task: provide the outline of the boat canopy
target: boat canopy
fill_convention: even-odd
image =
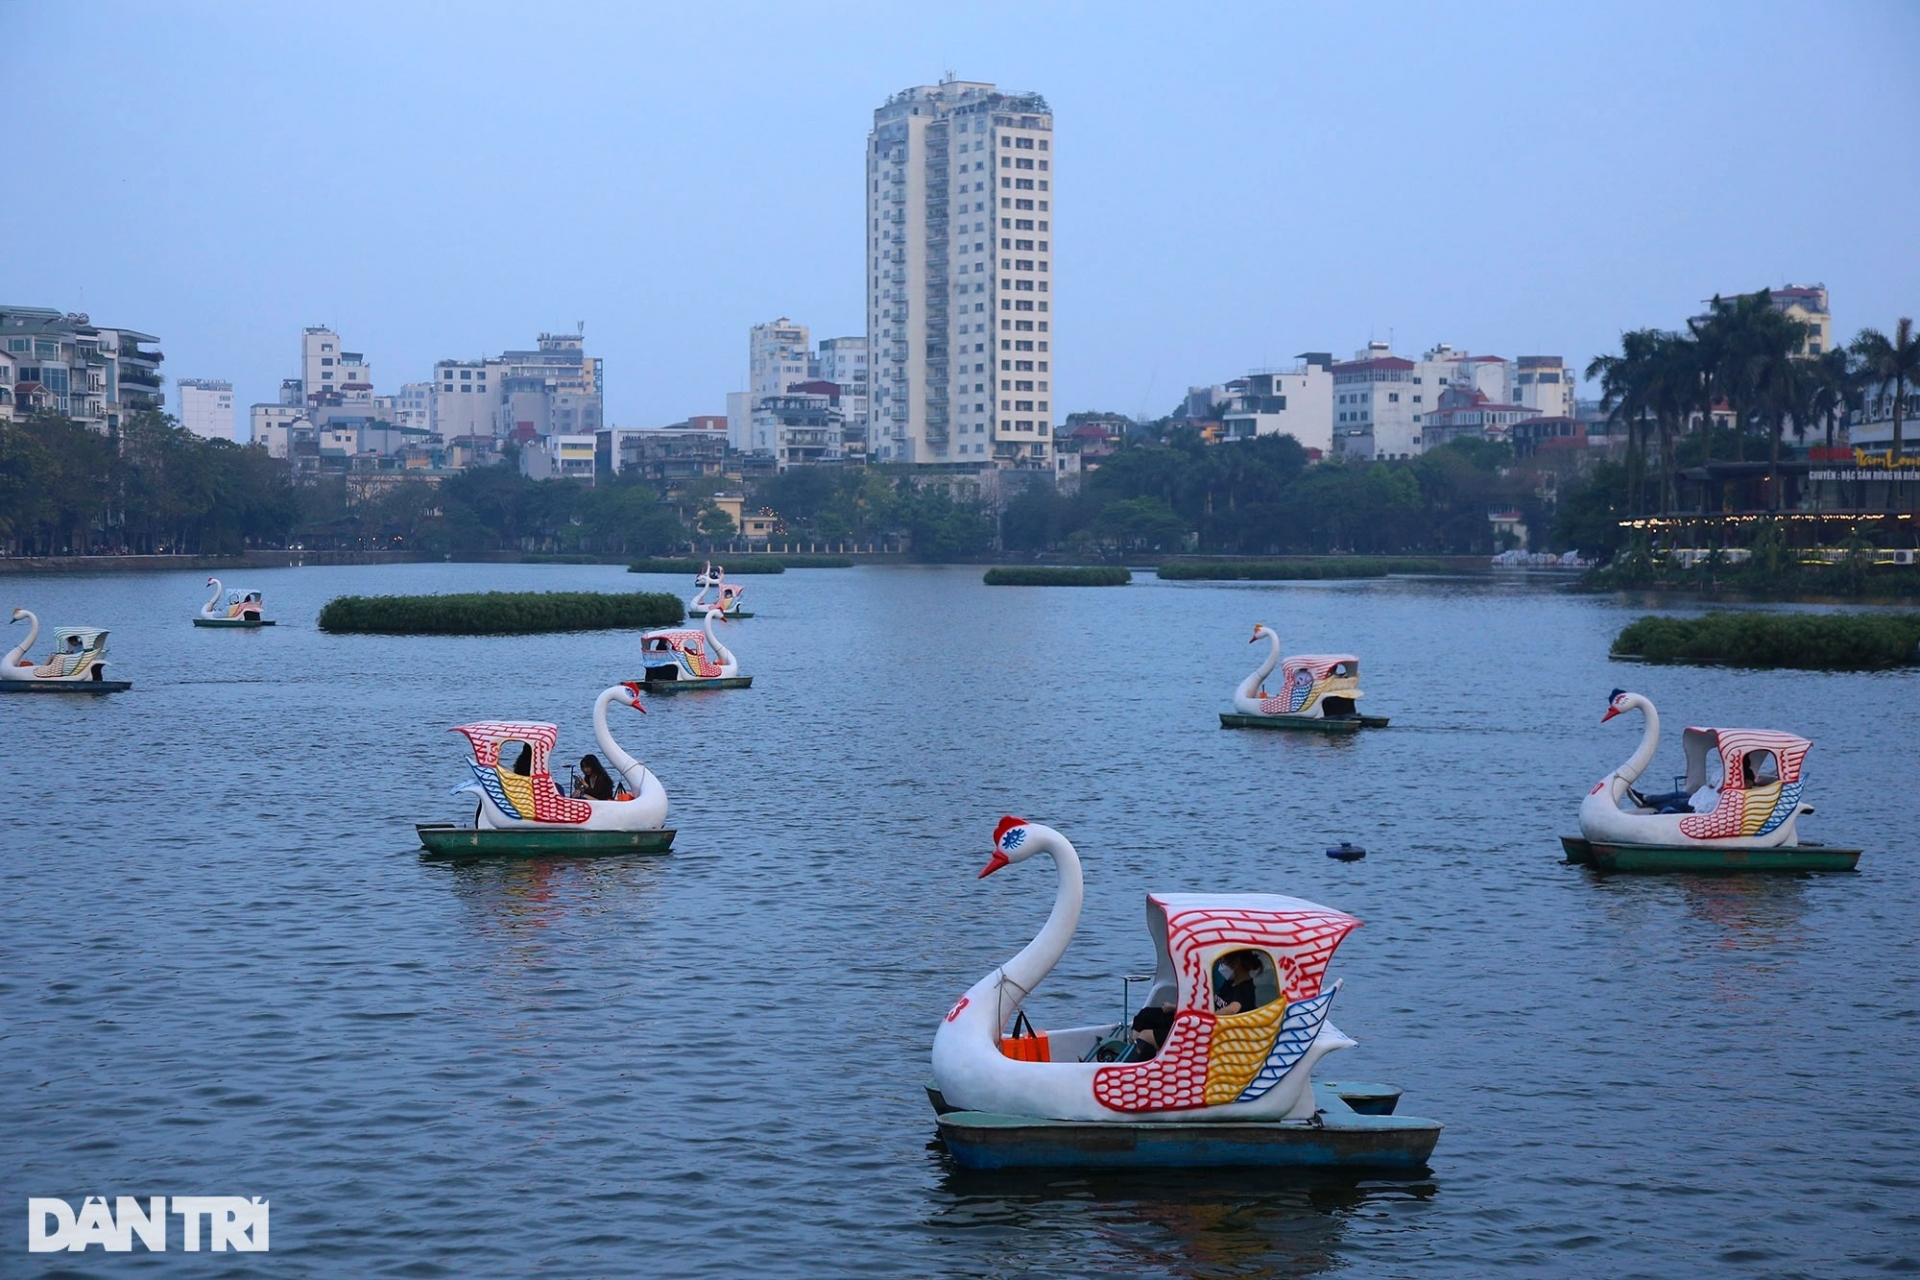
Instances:
[[[1690,793],[1707,784],[1707,755],[1716,749],[1721,757],[1721,776],[1714,784],[1721,790],[1746,790],[1748,786],[1744,764],[1750,754],[1756,752],[1770,753],[1777,763],[1777,772],[1764,778],[1764,782],[1798,783],[1805,754],[1811,748],[1811,741],[1782,731],[1746,729],[1721,729],[1689,727],[1683,731],[1682,740],[1687,766],[1685,789]]]
[[[1357,676],[1359,658],[1350,654],[1318,654],[1314,655],[1296,655],[1284,657],[1282,667],[1283,675],[1289,675],[1296,670],[1307,670],[1317,681],[1331,674]],[[1345,663],[1346,670],[1335,673],[1334,667]]]
[[[499,768],[499,750],[506,742],[517,741],[528,744],[534,755],[530,772],[535,775],[547,773],[549,756],[557,739],[557,727],[551,724],[528,722],[489,721],[457,726],[447,731],[462,733],[471,744],[476,764],[484,768]]]
[[[666,651],[682,652],[691,649],[697,652],[703,650],[705,638],[703,631],[694,629],[663,629],[644,632],[640,643],[643,651],[661,652]]]
[[[1156,893],[1147,896],[1147,926],[1154,937],[1159,961],[1149,1002],[1174,1001],[1176,1009],[1212,1013],[1213,989],[1208,969],[1224,952],[1252,947],[1272,957],[1279,993],[1290,1002],[1318,996],[1324,972],[1337,946],[1361,921],[1337,910],[1291,896],[1256,893],[1222,894]]]
[[[61,627],[53,630],[52,637],[57,649],[65,648],[69,639],[76,637],[80,640],[82,649],[90,651],[104,647],[109,632],[105,629],[89,627]]]

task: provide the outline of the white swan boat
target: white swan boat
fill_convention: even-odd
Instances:
[[[1372,1100],[1363,1114],[1333,1086],[1315,1087],[1309,1075],[1322,1055],[1354,1044],[1327,1020],[1337,988],[1321,982],[1337,945],[1360,921],[1331,908],[1283,895],[1156,893],[1147,897],[1146,914],[1158,959],[1146,1003],[1162,1020],[1164,1046],[1144,1061],[1126,1021],[1006,1035],[1024,1000],[1060,961],[1076,928],[1082,901],[1081,866],[1073,844],[1051,827],[1007,816],[997,827],[993,857],[980,876],[1045,852],[1059,873],[1056,900],[1045,926],[1026,948],[974,984],[948,1012],[934,1035],[932,1095],[948,1150],[966,1167],[1057,1164],[1261,1164],[1420,1167],[1432,1151],[1440,1125],[1390,1114],[1397,1090],[1356,1085],[1348,1093]],[[1212,976],[1232,963],[1255,972],[1249,1009],[1221,1002]]]
[[[708,608],[702,629],[671,628],[644,632],[640,643],[644,674],[641,683],[648,692],[672,692],[689,690],[744,688],[751,687],[752,676],[741,676],[738,658],[714,635],[714,621],[725,619],[720,609],[715,606]]]
[[[19,693],[32,692],[105,693],[125,691],[133,686],[131,681],[105,679],[108,630],[89,627],[60,627],[53,631],[54,650],[43,663],[35,663],[27,656],[39,634],[39,620],[33,612],[23,608],[14,609],[9,623],[25,620],[30,624],[25,638],[0,658],[0,692]]]
[[[422,846],[436,853],[577,853],[666,852],[676,832],[664,828],[669,803],[661,781],[612,739],[605,711],[616,700],[644,712],[637,685],[625,684],[606,688],[594,701],[593,722],[596,742],[618,790],[611,801],[569,797],[556,786],[549,768],[558,730],[554,725],[534,722],[489,721],[457,726],[448,731],[464,734],[471,748],[471,780],[454,790],[477,796],[474,826],[417,824]]]
[[[1276,632],[1265,624],[1255,624],[1249,644],[1265,638],[1270,643],[1266,660],[1235,689],[1232,700],[1235,711],[1221,713],[1222,728],[1302,729],[1336,733],[1388,726],[1388,717],[1359,715],[1356,703],[1364,696],[1358,686],[1359,658],[1350,654],[1315,654],[1287,656],[1282,662],[1280,642]],[[1279,693],[1269,693],[1265,683],[1277,665],[1282,669]]]
[[[715,566],[707,576],[707,581],[701,585],[701,590],[687,603],[687,610],[690,616],[699,616],[717,607],[724,617],[730,620],[749,618],[754,615],[743,611],[744,588],[724,581],[724,570]],[[713,601],[707,599],[709,590],[717,593]]]
[[[193,619],[194,625],[204,627],[237,628],[255,628],[275,625],[274,621],[263,618],[263,592],[250,589],[225,589],[218,577],[209,577],[205,585],[213,587],[213,594]]]
[[[1861,852],[1801,841],[1797,827],[1799,818],[1815,810],[1802,802],[1804,758],[1812,742],[1782,731],[1688,727],[1681,735],[1687,770],[1672,791],[1651,796],[1634,787],[1655,758],[1660,736],[1659,714],[1651,700],[1635,692],[1614,689],[1601,723],[1635,709],[1643,716],[1642,741],[1629,759],[1594,785],[1580,806],[1580,837],[1561,837],[1569,861],[1589,863],[1603,870],[1853,870]]]

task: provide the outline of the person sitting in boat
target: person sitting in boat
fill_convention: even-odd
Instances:
[[[1719,806],[1719,779],[1710,777],[1700,788],[1693,792],[1688,802],[1688,808],[1694,813],[1711,813]]]
[[[1174,1018],[1175,1006],[1170,1003],[1144,1005],[1131,1020],[1132,1044],[1128,1053],[1120,1060],[1138,1062],[1152,1060],[1163,1046],[1170,1032]]]
[[[533,747],[529,744],[521,744],[521,752],[513,767],[513,772],[520,776],[530,776],[534,758]]]
[[[572,791],[573,797],[594,800],[610,801],[614,799],[614,785],[611,778],[595,755],[587,754],[581,758],[579,767],[580,775]]]
[[[1742,762],[1744,785],[1749,790],[1774,784],[1779,781],[1776,761],[1772,752],[1764,750],[1754,750],[1746,753]]]
[[[1232,1014],[1249,1012],[1261,1005],[1255,986],[1254,975],[1262,971],[1263,965],[1258,953],[1248,950],[1240,950],[1227,954],[1215,968],[1215,1013]]]

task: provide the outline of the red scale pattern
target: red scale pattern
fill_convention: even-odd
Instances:
[[[1790,784],[1799,780],[1804,756],[1813,743],[1796,736],[1775,731],[1726,729],[1715,731],[1725,773],[1718,803],[1712,812],[1683,817],[1679,825],[1682,834],[1694,839],[1717,839],[1746,835],[1744,822],[1747,796],[1742,762],[1749,751],[1771,750],[1778,758],[1782,783]]]
[[[1195,908],[1167,913],[1169,952],[1176,960],[1180,999],[1166,1047],[1147,1063],[1105,1067],[1096,1072],[1093,1088],[1096,1100],[1111,1110],[1132,1113],[1194,1109],[1205,1105],[1205,1091],[1215,1020],[1205,958],[1207,950],[1224,944],[1258,945],[1274,956],[1281,991],[1290,1002],[1318,996],[1325,970],[1340,941],[1361,922],[1337,912],[1281,912],[1220,908]]]

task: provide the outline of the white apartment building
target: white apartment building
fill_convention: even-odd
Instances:
[[[178,416],[181,425],[201,438],[234,441],[238,436],[232,385],[229,381],[181,378],[176,381]]]
[[[867,322],[871,367],[867,453],[872,461],[989,466],[1049,466],[1052,408],[1054,162],[1052,112],[1039,94],[1002,94],[990,83],[950,80],[902,90],[875,111],[867,152]]]
[[[1417,414],[1422,416],[1430,398],[1437,407],[1438,387],[1427,384],[1437,366],[1423,362],[1426,370],[1418,373],[1415,361],[1393,355],[1387,342],[1371,342],[1350,361],[1332,365],[1335,451],[1346,458],[1409,458],[1420,450]]]
[[[750,333],[750,363],[749,392],[754,398],[785,395],[792,384],[809,380],[812,357],[809,327],[782,317],[773,321],[752,326]]]
[[[398,395],[392,397],[392,420],[396,425],[426,429],[431,432],[436,430],[433,420],[433,383],[424,382],[403,384]]]
[[[843,444],[848,457],[856,459],[865,455],[870,400],[869,349],[865,336],[852,336],[820,340],[814,369],[818,379],[836,384],[841,388],[840,407],[842,414]]]
[[[4,384],[0,386],[0,421],[18,418],[43,410],[61,413],[102,434],[117,428],[128,413],[164,407],[163,381],[157,369],[164,354],[142,348],[159,340],[134,330],[95,327],[85,313],[65,313],[49,308],[0,306],[0,334],[4,334]]]
[[[270,456],[285,460],[289,455],[289,441],[296,430],[311,428],[311,420],[304,406],[293,404],[276,404],[261,403],[251,406],[249,439],[251,443],[265,446]]]
[[[1438,365],[1449,386],[1469,388],[1484,394],[1490,402],[1505,403],[1511,400],[1513,380],[1513,364],[1504,358],[1490,355],[1475,356],[1465,351],[1458,351],[1443,343],[1428,350],[1422,357],[1422,364]]]
[[[347,353],[343,352],[338,334],[325,325],[305,328],[302,335],[301,376],[304,399],[310,404],[335,394],[345,400],[347,386],[351,381],[357,394],[363,384],[369,398],[371,394],[371,372],[359,353],[352,353],[350,365]]]
[[[1512,388],[1510,394],[1511,402],[1529,408],[1534,417],[1574,418],[1576,379],[1560,356],[1519,356],[1515,362]]]
[[[495,436],[495,414],[501,369],[497,361],[442,360],[436,362],[430,410],[433,428],[443,440],[475,435]]]
[[[1333,449],[1334,393],[1329,357],[1303,355],[1295,368],[1288,371],[1256,371],[1227,385],[1221,406],[1222,438],[1229,441],[1289,433],[1304,447],[1329,455]]]
[[[596,438],[594,434],[548,434],[521,448],[520,463],[522,473],[535,480],[556,479],[576,479],[590,484],[594,481]]]

